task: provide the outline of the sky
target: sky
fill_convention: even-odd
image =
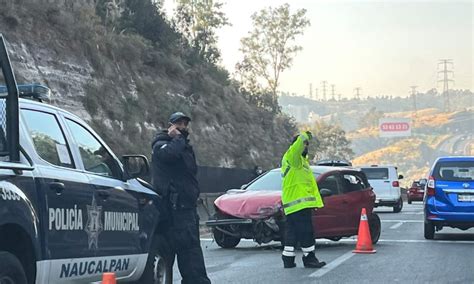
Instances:
[[[438,59],[453,59],[454,89],[474,89],[474,0],[410,1],[403,0],[369,1],[313,0],[226,0],[224,6],[224,11],[232,25],[221,29],[217,32],[219,38],[218,45],[222,54],[222,65],[233,74],[236,63],[243,57],[239,51],[240,41],[252,28],[251,15],[259,10],[270,6],[275,7],[289,2],[291,11],[304,8],[311,23],[303,35],[296,38],[296,43],[304,49],[296,55],[292,67],[282,73],[280,91],[308,96],[311,82],[314,90],[317,87],[320,98],[322,94],[322,80],[328,81],[328,98],[331,84],[335,84],[335,93],[347,98],[354,97],[356,87],[361,87],[361,97],[383,95],[408,96],[411,91],[410,86],[417,85],[420,92],[435,88],[442,90],[443,85],[438,82]],[[173,0],[165,0],[164,6],[169,14],[175,4]]]

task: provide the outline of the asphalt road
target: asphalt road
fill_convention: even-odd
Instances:
[[[423,220],[422,203],[416,201],[411,205],[405,204],[401,213],[392,213],[391,208],[381,208],[376,210],[382,221],[382,231],[379,243],[375,245],[376,253],[370,255],[352,254],[356,240],[352,238],[335,242],[322,239],[317,239],[317,257],[327,262],[327,266],[321,269],[304,269],[301,260],[301,251],[297,256],[297,267],[292,269],[283,269],[281,259],[281,251],[278,243],[258,245],[250,240],[244,240],[234,249],[220,249],[211,238],[201,237],[201,241],[208,273],[213,283],[379,283],[474,283],[474,229],[464,231],[446,228],[436,234],[435,240],[425,240],[423,236]],[[181,278],[175,264],[174,273],[174,283],[180,283]]]

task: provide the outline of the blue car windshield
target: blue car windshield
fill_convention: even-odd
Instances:
[[[474,181],[474,161],[439,161],[436,165],[433,173],[435,180],[452,181]]]
[[[265,174],[257,179],[249,185],[246,189],[246,190],[253,191],[281,191],[282,187],[282,181],[281,172],[279,171],[270,171]],[[313,172],[314,177],[317,178],[320,174],[318,173]]]

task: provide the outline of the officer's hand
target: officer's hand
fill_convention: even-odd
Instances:
[[[312,140],[313,136],[313,135],[310,131],[306,131],[306,133],[308,136],[309,140]]]
[[[171,125],[168,129],[168,135],[172,137],[172,138],[176,137],[176,136],[181,134],[178,129],[177,129],[175,125]]]

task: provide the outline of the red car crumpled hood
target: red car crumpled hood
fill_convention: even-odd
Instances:
[[[240,218],[262,219],[274,215],[280,211],[282,207],[281,202],[281,192],[277,191],[236,191],[238,192],[228,193],[223,195],[216,199],[214,203],[217,208],[225,214]]]

